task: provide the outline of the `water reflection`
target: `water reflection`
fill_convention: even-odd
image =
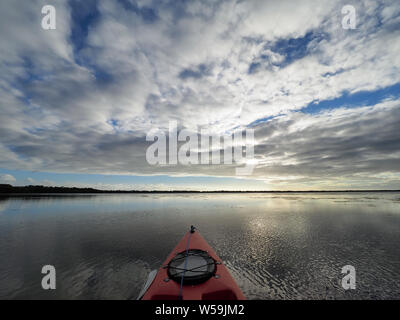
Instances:
[[[362,194],[331,193],[327,194],[205,194],[107,195],[19,197],[0,198],[0,299],[20,298],[113,299],[127,299],[136,297],[150,269],[158,268],[189,226],[194,224],[226,263],[248,299],[283,299],[400,298],[400,251],[398,244],[400,233],[400,193],[370,193]],[[41,266],[52,263],[57,269],[57,291],[50,292],[40,289]],[[357,272],[357,291],[345,291],[340,287],[341,267],[347,264],[355,265]]]

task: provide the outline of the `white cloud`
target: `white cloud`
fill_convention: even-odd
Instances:
[[[29,176],[26,180],[28,183],[32,185],[36,183],[34,179],[30,177]]]
[[[8,184],[12,184],[12,183],[16,182],[16,180],[13,175],[7,174],[1,174],[0,177],[0,183]]]
[[[100,17],[89,27],[85,45],[79,51],[71,39],[73,24],[71,9],[65,1],[56,1],[57,17],[57,31],[41,30],[41,8],[45,1],[35,0],[23,5],[18,1],[0,5],[0,35],[4,44],[0,49],[0,167],[14,169],[125,174],[178,174],[231,175],[235,171],[229,167],[150,167],[145,161],[145,134],[153,127],[168,128],[168,120],[175,119],[184,127],[195,129],[197,125],[206,126],[213,132],[222,133],[267,117],[281,115],[275,120],[259,124],[256,130],[270,134],[260,141],[258,156],[262,165],[255,173],[258,179],[293,182],[295,177],[309,181],[336,183],[334,175],[365,174],[350,179],[366,179],[386,169],[393,173],[399,169],[389,161],[397,158],[397,143],[387,134],[379,136],[379,145],[390,144],[392,148],[379,161],[380,149],[370,149],[369,136],[388,127],[388,121],[397,117],[398,102],[391,101],[369,108],[342,109],[315,116],[292,113],[313,102],[339,97],[345,92],[373,91],[400,82],[400,32],[397,27],[399,7],[398,1],[361,1],[357,3],[357,30],[341,29],[341,9],[346,1],[192,1],[187,3],[142,1],[137,2],[139,8],[153,7],[156,19],[150,23],[139,10],[123,10],[121,3],[109,0],[98,2]],[[309,33],[321,37],[308,43],[305,54],[285,65],[286,53],[273,51],[276,41],[305,37]],[[364,160],[356,169],[348,163],[341,164],[335,159],[333,167],[321,165],[333,157],[329,151],[346,154],[347,148],[356,148]],[[349,139],[362,120],[373,123],[370,129],[362,131],[364,139],[359,138],[357,146],[337,134],[336,130]],[[323,136],[331,143],[325,158],[311,157],[313,146],[326,143]],[[296,142],[309,153],[309,160],[296,147]],[[257,65],[256,72],[248,73],[252,64]]]

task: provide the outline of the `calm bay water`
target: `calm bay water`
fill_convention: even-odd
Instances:
[[[158,268],[191,225],[195,225],[225,263],[248,299],[400,299],[400,193],[358,193],[218,194],[76,195],[70,196],[0,197],[0,299],[135,299],[151,270]],[[52,291],[41,289],[42,265],[55,265],[57,272],[57,289]],[[356,267],[356,289],[345,291],[341,285],[341,268],[347,264]]]

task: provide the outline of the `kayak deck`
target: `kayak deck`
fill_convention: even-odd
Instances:
[[[163,265],[154,277],[154,271],[151,275],[142,291],[141,296],[142,300],[244,300],[244,296],[227,269],[214,251],[194,227],[186,234],[166,259]]]

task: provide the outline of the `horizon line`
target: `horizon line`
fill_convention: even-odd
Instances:
[[[8,194],[17,193],[21,193],[21,191],[26,191],[23,193],[37,193],[41,191],[45,193],[47,192],[42,189],[46,189],[60,193],[71,193],[67,191],[86,193],[323,193],[346,192],[400,192],[400,189],[344,189],[334,190],[330,189],[324,190],[222,190],[178,190],[180,189],[171,190],[105,190],[88,187],[76,187],[54,186],[33,185],[21,186],[15,186],[8,184],[0,184],[0,194],[4,193]]]

